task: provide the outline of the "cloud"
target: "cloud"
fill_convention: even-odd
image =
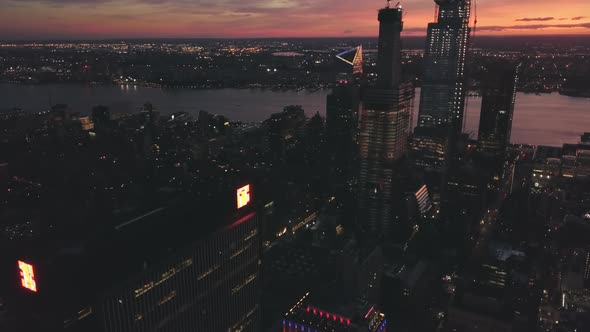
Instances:
[[[577,20],[581,20],[587,18],[584,16],[575,16],[577,17],[572,17],[572,20],[577,21]]]
[[[565,29],[582,28],[590,29],[590,23],[581,23],[579,24],[534,24],[524,25],[502,26],[486,26],[478,27],[478,31],[483,31],[496,32],[508,30],[537,30],[549,28],[561,28]]]
[[[89,6],[87,5],[95,6],[110,3],[115,1],[113,0],[17,0],[7,0],[8,3],[13,2],[11,3],[27,4],[25,3],[36,4],[45,4],[54,7],[62,7],[75,5],[78,6]]]
[[[332,36],[375,36],[378,32],[377,9],[386,3],[354,0],[0,0],[0,38],[42,38],[55,36],[100,37],[104,36],[133,37],[240,37],[292,36],[301,37]],[[564,28],[550,33],[565,33],[586,31],[586,27],[574,24],[586,22],[579,15],[584,12],[581,7],[574,4],[555,12],[555,0],[520,0],[513,3],[514,8],[505,8],[507,4],[490,1],[481,4],[480,21],[488,24],[477,28],[487,34],[497,34],[503,31],[526,34],[546,28]],[[433,0],[409,1],[406,6],[404,34],[423,35],[427,32],[427,24],[432,21]],[[507,13],[527,13],[533,5],[537,12],[517,19]],[[566,0],[573,2],[586,4],[588,0]],[[571,25],[557,25],[562,23],[571,23]]]
[[[515,21],[525,22],[538,21],[548,21],[555,20],[555,18],[553,17],[539,17],[535,18],[524,18],[516,19]]]

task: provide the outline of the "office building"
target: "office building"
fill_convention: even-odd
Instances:
[[[418,206],[419,211],[421,215],[425,215],[430,212],[433,206],[432,203],[427,185],[422,185],[418,191],[416,191],[414,195]]]
[[[348,73],[352,74],[352,78],[362,76],[364,67],[363,69],[364,64],[363,59],[363,49],[361,45],[357,46],[357,47],[340,52],[335,55],[336,61],[335,60],[336,65],[335,68],[337,72],[344,73]]]
[[[357,167],[356,166],[358,151],[358,121],[360,102],[360,82],[363,78],[363,50],[362,45],[339,52],[335,55],[333,72],[334,76],[334,86],[331,93],[327,96],[326,107],[326,139],[329,164],[331,170],[330,175],[336,188],[352,192],[350,185]]]
[[[469,41],[470,0],[434,0],[439,7],[437,21],[428,25],[427,38],[424,60],[424,69],[418,123],[418,127],[443,127],[448,128],[452,134],[460,134],[463,126],[464,116],[465,97],[467,88],[466,69],[466,58]]]
[[[310,295],[308,292],[304,297],[299,300],[285,315],[282,321],[282,331],[287,332],[313,331],[316,332],[387,332],[387,320],[384,314],[377,309],[375,305],[366,305],[362,308],[352,308],[340,309],[346,311],[346,313],[337,312],[337,310],[327,310],[314,305],[310,299]]]
[[[470,332],[499,332],[526,331],[535,330],[539,319],[539,308],[536,282],[529,258],[525,253],[503,243],[492,242],[486,253],[481,257],[472,259],[456,282],[457,286],[455,293],[449,304],[446,326],[447,330],[451,330]]]
[[[359,212],[358,217],[360,225],[370,237],[391,235],[394,224],[393,202],[394,190],[393,179],[396,163],[406,155],[410,122],[410,116],[413,105],[414,89],[412,84],[402,82],[401,73],[401,32],[403,28],[402,16],[403,12],[401,7],[388,7],[379,10],[380,29],[379,34],[378,67],[378,76],[376,86],[369,87],[364,92],[362,98],[362,107],[359,121],[360,125],[359,148],[360,152],[359,199]]]
[[[259,267],[260,253],[258,219],[254,211],[252,186],[243,183],[198,197],[184,196],[174,199],[170,203],[115,221],[105,220],[99,231],[89,237],[57,244],[51,241],[19,247],[4,254],[14,263],[2,268],[7,271],[13,270],[15,277],[8,290],[2,289],[3,294],[9,294],[7,301],[21,330],[26,331],[197,331],[225,332],[230,331],[260,331],[260,280]]]
[[[358,133],[357,130],[359,105],[360,103],[359,88],[351,82],[338,82],[331,93],[327,96],[326,111],[326,138],[328,147],[328,151],[332,174],[336,179],[337,183],[341,184],[345,182],[349,179],[354,168],[356,157]]]
[[[301,138],[302,131],[303,131],[307,120],[305,113],[302,107],[298,105],[293,105],[289,106],[286,106],[281,113],[276,113],[271,115],[270,119],[266,120],[265,123],[268,128],[268,139],[272,162],[279,164],[285,163],[287,156],[291,150],[293,150]]]
[[[421,169],[425,169],[440,170],[445,166],[447,158],[446,152],[447,153],[449,145],[449,140],[448,131],[444,128],[440,128],[417,127],[414,132],[410,146],[410,152],[414,165]]]
[[[480,147],[483,151],[498,153],[503,154],[510,142],[515,104],[517,76],[517,67],[510,64],[502,63],[495,63],[487,66],[485,76],[482,82],[482,104],[479,128],[479,134],[478,139]]]

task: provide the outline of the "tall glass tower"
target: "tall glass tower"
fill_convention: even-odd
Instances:
[[[482,81],[482,104],[480,120],[478,141],[481,147],[484,151],[493,152],[503,154],[510,143],[518,77],[517,75],[519,67],[508,63],[499,62],[487,66],[487,73]]]
[[[378,66],[378,77],[376,85],[368,88],[364,92],[362,98],[362,106],[359,119],[359,141],[360,157],[359,192],[359,211],[358,220],[364,231],[371,237],[390,234],[394,225],[393,202],[393,178],[396,162],[406,155],[411,113],[414,97],[414,89],[412,83],[403,83],[401,76],[401,32],[403,28],[402,16],[403,12],[400,6],[393,8],[388,6],[379,11],[380,30],[379,35]]]
[[[424,71],[418,122],[418,127],[441,127],[450,128],[452,133],[457,135],[461,133],[463,125],[466,90],[466,79],[465,70],[470,31],[469,25],[471,0],[434,0],[439,7],[437,22],[428,24],[427,41],[424,59]]]

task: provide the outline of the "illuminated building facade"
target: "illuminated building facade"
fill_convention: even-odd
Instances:
[[[335,57],[339,60],[348,65],[352,67],[352,74],[355,76],[359,76],[363,74],[363,68],[364,64],[363,59],[363,49],[360,45],[355,48],[338,53]]]
[[[82,131],[88,131],[94,129],[94,124],[90,119],[89,117],[80,117],[79,119]]]
[[[423,185],[417,192],[416,190],[415,196],[418,206],[419,211],[423,215],[427,214],[432,208],[433,207],[428,189],[427,185]]]
[[[224,332],[230,331],[255,332],[260,331],[260,247],[258,218],[254,210],[251,186],[243,184],[220,196],[195,202],[193,197],[180,200],[115,225],[113,230],[98,243],[72,248],[61,248],[47,255],[28,253],[14,262],[15,275],[20,279],[14,281],[15,289],[10,299],[11,308],[18,312],[18,320],[31,324],[22,327],[27,331],[157,331],[201,331]]]
[[[416,127],[410,146],[411,152],[415,166],[425,169],[441,169],[445,164],[447,150],[448,152],[449,139],[447,130],[443,128],[436,128]]]
[[[238,221],[227,229],[214,235],[154,269],[145,272],[122,291],[112,293],[103,301],[101,311],[106,313],[103,322],[106,331],[138,331],[153,330],[160,326],[169,331],[258,331],[259,299],[258,242],[256,217],[252,214]],[[132,304],[131,310],[119,310],[121,299]]]
[[[482,104],[480,120],[478,141],[482,150],[492,152],[503,153],[506,149],[510,142],[515,103],[517,82],[518,78],[517,73],[517,68],[509,64],[494,64],[487,67],[487,74],[482,82]]]
[[[447,127],[456,135],[461,133],[463,125],[465,100],[467,85],[465,70],[470,30],[469,25],[471,0],[434,0],[439,7],[437,22],[428,24],[427,40],[424,61],[424,70],[418,122],[418,127]]]
[[[411,111],[413,107],[414,89],[412,84],[402,82],[401,75],[401,32],[403,28],[402,16],[403,12],[401,7],[386,7],[379,11],[380,30],[379,35],[378,66],[378,76],[377,85],[366,89],[362,97],[362,105],[359,121],[359,148],[360,152],[359,199],[359,222],[366,232],[373,235],[390,234],[394,221],[392,204],[393,196],[393,182],[394,169],[397,162],[406,155],[410,122]]]
[[[37,292],[37,288],[35,278],[34,268],[33,265],[27,263],[22,261],[18,261],[19,274],[21,278],[21,286],[24,288],[33,292]]]
[[[310,331],[317,332],[387,332],[387,321],[384,314],[374,307],[364,308],[362,312],[351,312],[350,315],[342,315],[329,310],[322,309],[312,304],[309,299],[309,292],[304,297],[297,302],[285,315],[282,321],[282,332],[306,332]]]

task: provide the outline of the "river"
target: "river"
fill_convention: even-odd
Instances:
[[[0,84],[0,109],[19,107],[26,111],[35,112],[47,109],[48,105],[60,103],[67,104],[75,111],[87,114],[93,106],[101,104],[110,107],[113,112],[136,112],[145,102],[150,102],[163,114],[183,111],[195,114],[201,109],[214,114],[223,114],[231,119],[249,122],[261,121],[268,118],[270,114],[280,111],[285,105],[302,105],[309,117],[319,111],[324,116],[327,90],[321,90],[317,92],[299,91],[276,91],[253,89],[193,90],[189,89],[164,89],[135,86],[121,86],[101,85],[97,86],[70,84],[24,85]],[[563,96],[556,93],[539,95],[518,93],[516,103],[512,135],[512,143],[559,146],[565,143],[576,143],[583,132],[590,131],[590,99]],[[481,99],[476,97],[469,97],[467,105],[467,119],[465,129],[473,137],[477,137]],[[418,88],[413,119],[416,123],[420,91]]]

